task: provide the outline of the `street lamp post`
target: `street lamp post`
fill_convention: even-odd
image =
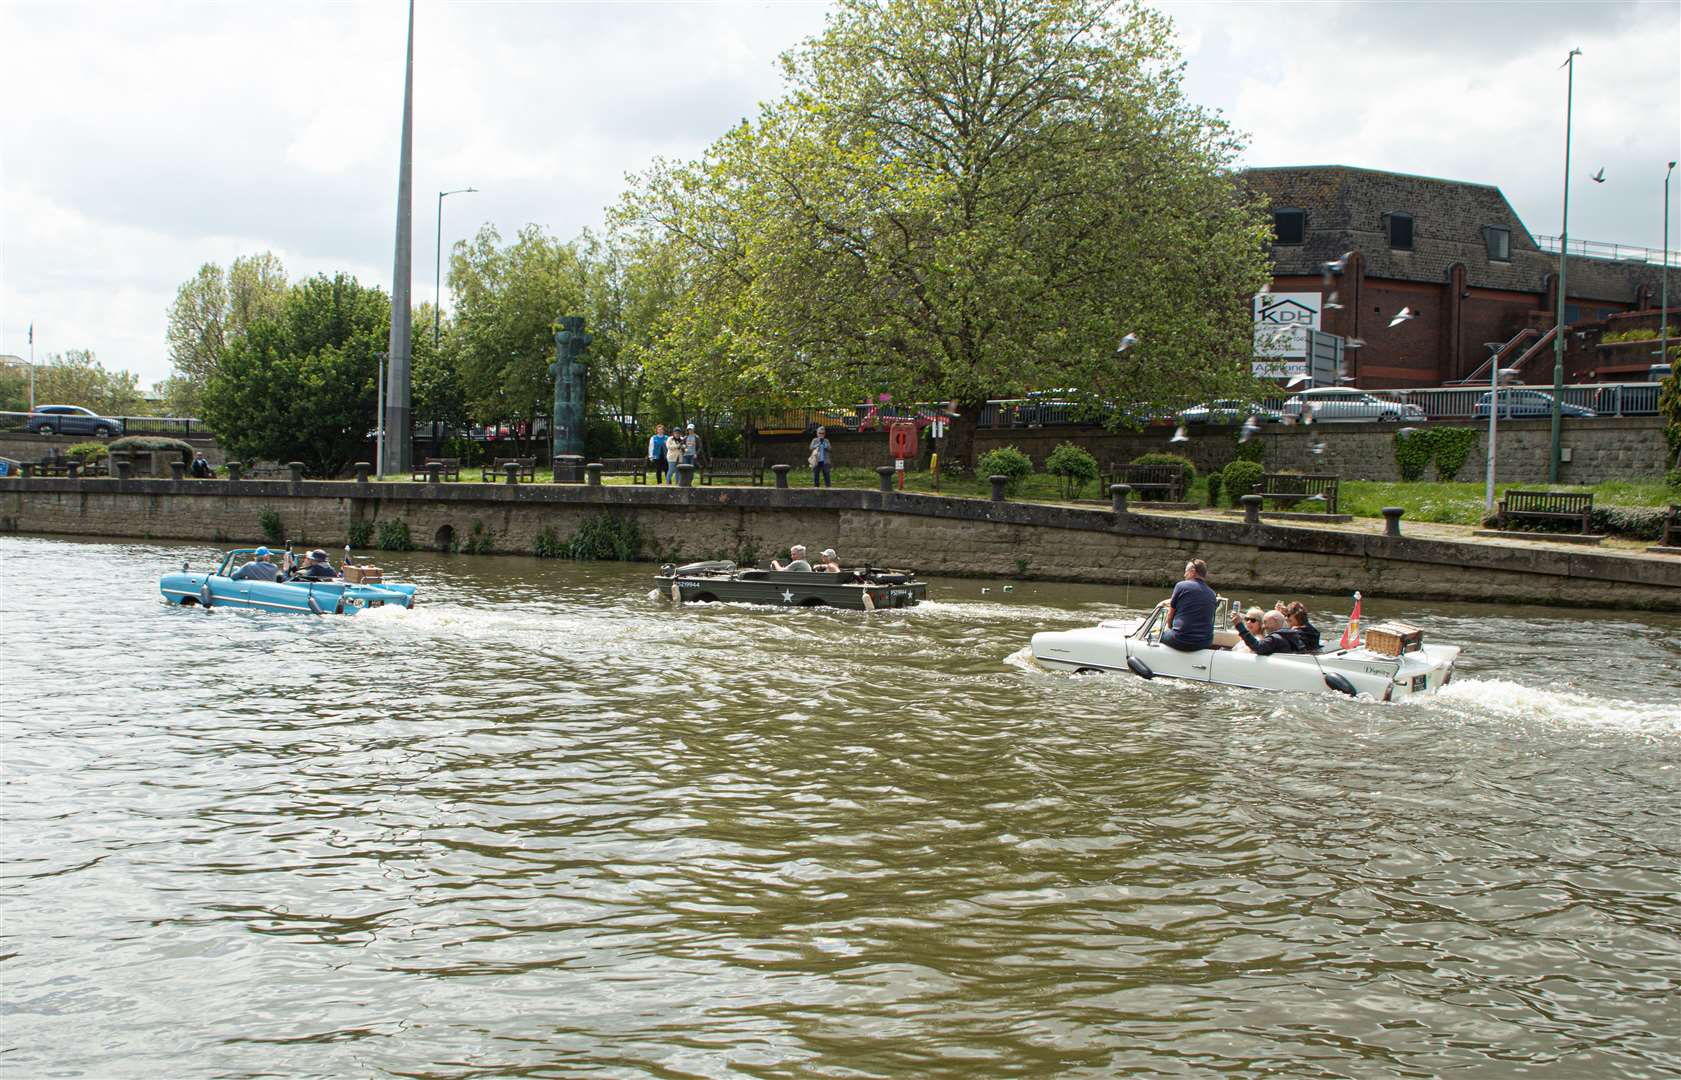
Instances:
[[[438,192],[437,228],[437,241],[435,255],[435,301],[434,324],[434,348],[438,347],[440,336],[440,325],[442,298],[441,289],[441,228],[443,199],[447,196],[459,193],[477,193],[477,188],[469,188]]]
[[[385,447],[386,437],[385,414],[385,394],[387,365],[389,356],[389,352],[382,352],[378,355],[378,369],[376,379],[376,478],[383,479],[385,464]]]
[[[1667,291],[1669,260],[1669,189],[1670,177],[1676,166],[1677,161],[1670,161],[1667,166],[1664,182],[1664,199],[1663,232],[1664,243],[1661,294],[1661,324],[1659,358],[1659,363],[1669,363],[1667,319],[1668,306]]]
[[[1551,430],[1549,468],[1549,483],[1558,483],[1561,452],[1561,425],[1565,339],[1566,267],[1568,240],[1568,204],[1573,94],[1573,59],[1582,52],[1579,48],[1573,48],[1567,56],[1567,103],[1563,209],[1560,241],[1559,272],[1554,352],[1555,358],[1553,396],[1551,411]]]

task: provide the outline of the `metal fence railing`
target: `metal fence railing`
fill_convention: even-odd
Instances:
[[[208,437],[212,434],[205,422],[197,418],[184,417],[134,416],[102,417],[116,422],[121,426],[122,433],[128,435],[165,435],[185,438],[191,436]],[[31,419],[53,419],[56,425],[63,422],[42,414],[26,412],[0,411],[0,432],[20,432],[32,430]]]
[[[1665,254],[1664,250],[1640,246],[1578,239],[1569,241],[1569,255],[1576,256],[1646,263],[1663,266]],[[1557,254],[1561,240],[1556,236],[1537,234],[1533,237],[1541,251]],[[1672,250],[1668,253],[1669,265],[1681,267],[1681,251]]]

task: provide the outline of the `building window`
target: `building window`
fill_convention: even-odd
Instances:
[[[1389,245],[1392,249],[1411,250],[1413,246],[1413,218],[1411,214],[1391,211],[1383,215],[1384,228],[1388,238]]]
[[[1485,226],[1483,230],[1488,258],[1494,261],[1510,261],[1510,230],[1502,227]]]
[[[1273,216],[1275,236],[1275,243],[1280,244],[1296,245],[1304,242],[1305,234],[1305,212],[1299,209],[1289,208],[1281,208],[1274,211]]]
[[[1564,322],[1568,325],[1581,321],[1581,312],[1579,306],[1575,304],[1566,303],[1564,310]]]

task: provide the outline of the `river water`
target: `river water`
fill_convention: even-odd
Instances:
[[[872,614],[712,605],[676,610],[651,595],[651,568],[413,554],[384,560],[421,589],[419,607],[336,619],[173,608],[158,603],[157,576],[210,549],[0,537],[4,688],[0,733],[0,1075],[26,1077],[948,1076],[1672,1077],[1681,1072],[1681,618],[1368,601],[1367,615],[1402,617],[1467,650],[1453,684],[1435,701],[1397,705],[1039,672],[1022,654],[1030,633],[1142,610],[1157,597],[1142,590],[935,580],[923,608]]]

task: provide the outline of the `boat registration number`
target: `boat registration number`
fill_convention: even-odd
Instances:
[[[1421,674],[1413,677],[1411,683],[1411,690],[1415,692],[1420,692],[1426,690],[1428,686],[1428,675]]]

